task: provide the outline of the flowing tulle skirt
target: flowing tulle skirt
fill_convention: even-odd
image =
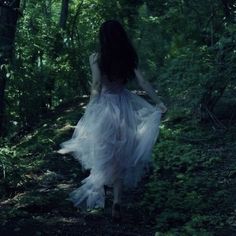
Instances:
[[[117,178],[121,178],[123,182],[123,186],[127,188],[135,188],[142,177],[149,168],[152,161],[151,155],[153,146],[159,134],[159,128],[161,116],[161,112],[159,108],[150,104],[142,98],[126,89],[123,89],[120,93],[114,93],[104,92],[94,97],[90,101],[87,106],[84,114],[77,124],[74,131],[72,138],[60,144],[61,147],[71,153],[81,164],[83,168],[90,170],[90,175],[81,181],[81,186],[70,193],[69,198],[76,207],[93,209],[91,208],[104,207],[105,195],[103,186],[106,185],[112,187],[114,182]]]

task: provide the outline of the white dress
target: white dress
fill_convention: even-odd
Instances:
[[[104,185],[112,187],[116,178],[122,178],[124,188],[134,188],[149,169],[152,160],[151,156],[153,147],[159,134],[159,128],[161,117],[161,112],[159,108],[152,105],[139,96],[126,89],[124,85],[117,82],[112,82],[103,78],[101,82],[102,88],[100,93],[91,98],[85,110],[84,114],[77,124],[71,139],[60,144],[60,147],[69,152],[80,162],[83,168],[90,170],[90,175],[81,181],[81,186],[69,194],[69,199],[73,202],[75,207],[91,209],[99,207],[104,208],[105,200]]]

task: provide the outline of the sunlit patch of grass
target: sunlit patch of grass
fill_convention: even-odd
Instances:
[[[76,127],[71,125],[67,123],[66,122],[65,126],[64,126],[61,128],[56,130],[56,132],[68,132],[66,131],[71,130],[75,128]]]

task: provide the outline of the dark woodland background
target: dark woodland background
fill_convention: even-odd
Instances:
[[[43,1],[29,0],[0,0],[0,209],[0,235],[154,235],[158,236],[187,235],[236,235],[235,197],[236,193],[236,68],[236,3],[232,0],[115,0],[47,0]],[[101,23],[109,19],[117,19],[124,25],[138,53],[141,67],[147,80],[152,83],[167,106],[168,111],[163,120],[159,139],[153,151],[154,166],[149,175],[144,178],[138,189],[124,194],[124,219],[121,225],[112,224],[110,217],[110,206],[112,199],[112,190],[109,194],[106,213],[86,214],[78,211],[65,199],[67,195],[88,173],[82,172],[79,164],[69,155],[61,156],[56,153],[59,143],[70,137],[77,122],[83,114],[90,90],[91,76],[88,57],[98,49],[98,30]]]

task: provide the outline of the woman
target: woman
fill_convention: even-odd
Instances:
[[[113,187],[114,195],[112,210],[112,217],[114,220],[121,219],[121,194],[123,188],[135,188],[139,182],[151,163],[151,154],[153,146],[159,134],[159,127],[161,116],[166,110],[166,106],[162,103],[152,87],[143,77],[138,67],[138,56],[127,35],[121,24],[117,21],[113,20],[109,20],[102,24],[99,31],[100,47],[99,52],[90,55],[89,60],[92,74],[91,97],[84,114],[77,124],[71,139],[60,144],[61,148],[58,152],[61,154],[70,153],[80,162],[83,168],[90,170],[90,175],[82,181],[82,185],[71,193],[69,199],[73,202],[76,207],[82,208],[84,207],[92,209],[97,207],[101,208],[105,208],[105,195],[104,186],[108,186]],[[145,90],[152,99],[158,106],[153,106],[142,98],[130,92],[125,86],[129,80],[134,80],[141,88]]]

